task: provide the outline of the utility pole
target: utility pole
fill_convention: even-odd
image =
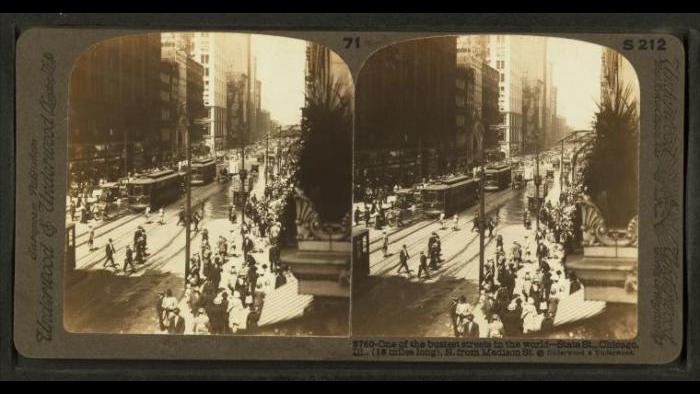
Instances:
[[[479,239],[479,290],[483,282],[484,275],[485,255],[485,186],[485,171],[484,144],[483,142],[484,138],[483,131],[478,135],[479,149],[479,161],[480,166],[479,177],[479,223],[478,221]]]
[[[127,184],[129,183],[128,170],[128,147],[127,142],[128,134],[127,136],[128,131],[127,127],[125,130],[124,128],[124,140],[123,144],[124,158],[124,175],[126,179]]]
[[[187,283],[187,279],[190,273],[191,235],[190,221],[191,219],[191,166],[190,127],[189,122],[185,121],[185,144],[187,168],[185,179],[186,195],[185,218],[185,223],[186,229],[185,233],[186,237],[185,248],[185,286]],[[183,117],[183,114],[179,115]]]
[[[540,199],[540,195],[539,190],[542,179],[541,179],[539,167],[539,140],[537,134],[535,137],[535,147],[536,153],[535,157],[536,163],[535,177],[534,177],[536,189],[535,190],[535,209],[536,225],[536,229],[539,230],[539,221]],[[564,165],[561,162],[560,165]]]
[[[281,140],[282,128],[281,124],[278,128],[277,146],[276,157],[277,171],[278,177],[281,173],[281,162],[282,158],[281,145]]]
[[[265,159],[265,166],[264,181],[264,185],[265,189],[267,189],[268,183],[269,161],[269,139],[270,135],[269,131],[269,127],[268,126],[266,133],[266,138]]]
[[[564,153],[564,139],[562,139],[561,142],[561,148],[560,167],[559,182],[560,190],[560,194],[563,189],[563,173]]]
[[[252,104],[251,100],[252,78],[251,72],[252,68],[251,61],[251,38],[248,34],[247,45],[247,75],[246,98],[246,130],[242,130],[241,141],[241,169],[239,174],[241,181],[241,191],[242,201],[241,216],[242,220],[241,225],[241,232],[243,256],[243,261],[245,265],[247,262],[247,252],[245,242],[246,238],[245,227],[245,212],[247,203],[246,184],[247,172],[245,166],[245,156],[246,134],[251,133],[251,111]]]

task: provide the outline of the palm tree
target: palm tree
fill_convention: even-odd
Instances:
[[[639,126],[639,118],[636,100],[633,99],[631,86],[617,85],[601,98],[593,124],[594,134],[593,147],[587,159],[588,164],[584,171],[584,183],[587,187],[588,193],[600,209],[607,222],[613,226],[625,226],[638,212],[638,182]]]
[[[335,80],[327,83],[312,83],[307,90],[307,102],[303,111],[301,145],[298,171],[296,175],[297,185],[313,202],[322,222],[339,222],[350,212],[352,194],[352,98],[350,87],[340,81]]]

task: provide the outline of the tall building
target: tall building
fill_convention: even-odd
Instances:
[[[320,45],[309,43],[306,48],[306,68],[305,72],[306,78],[306,82],[307,100],[309,92],[317,87],[322,87],[325,89],[330,89],[332,85],[337,84],[342,89],[352,89],[352,82],[347,67],[343,60],[339,56],[329,49]]]
[[[251,128],[250,133],[251,133],[249,142],[255,142],[260,140],[263,138],[266,131],[262,129],[263,124],[260,120],[262,111],[261,100],[262,82],[257,79],[257,65],[254,61],[254,66],[252,75],[253,89],[251,99],[252,100],[251,104],[252,106],[250,115],[251,117]]]
[[[201,119],[207,116],[203,100],[203,66],[190,57],[191,41],[188,36],[178,33],[163,33],[161,37],[161,139],[166,147],[163,156],[163,161],[184,159],[187,133],[189,129],[190,144],[195,152],[197,148],[202,139],[202,131]]]
[[[478,141],[477,128],[483,129],[483,71],[484,63],[483,58],[486,45],[486,36],[478,35],[458,36],[456,40],[457,52],[457,91],[458,97],[457,120],[457,137],[456,146],[459,161],[464,164],[472,164],[478,155]],[[462,88],[464,92],[464,99],[460,98]],[[462,86],[462,78],[465,78],[463,89]]]
[[[503,122],[499,107],[499,86],[500,74],[497,70],[486,63],[482,61],[482,122],[485,134],[484,141],[484,150],[489,151],[498,150],[499,146],[499,141],[503,139],[501,135],[504,132],[498,128]]]
[[[196,32],[192,38],[194,59],[201,63],[204,68],[204,88],[203,93],[204,103],[209,113],[208,133],[204,137],[206,142],[213,151],[224,149],[230,145],[227,140],[226,126],[227,76],[237,68],[242,68],[250,54],[249,35],[244,35],[225,33],[218,33]]]
[[[355,145],[355,180],[365,184],[358,188],[401,184],[411,184],[424,178],[449,172],[459,164],[456,148],[456,75],[457,71],[456,52],[456,37],[441,37],[407,41],[387,47],[376,53],[366,62],[357,82]]]
[[[551,120],[551,66],[547,60],[547,37],[520,36],[516,38],[519,46],[527,49],[527,53],[523,58],[522,70],[523,74],[523,116],[521,153],[534,153],[537,149],[541,150],[545,148],[547,140],[550,136]],[[525,107],[529,113],[525,117]]]
[[[227,132],[233,147],[239,147],[243,144],[245,144],[249,141],[243,139],[247,134],[247,121],[249,116],[248,111],[248,99],[246,90],[248,86],[248,80],[246,74],[239,72],[234,72],[228,77],[227,84]]]
[[[466,92],[466,115],[467,119],[466,138],[467,164],[474,164],[474,159],[478,158],[479,140],[478,132],[483,133],[483,143],[487,157],[494,158],[493,150],[498,149],[499,133],[499,127],[502,121],[499,110],[499,89],[500,73],[487,63],[487,57],[490,39],[488,35],[468,35],[457,37],[457,64],[458,70],[465,67],[468,73]],[[482,131],[476,131],[477,127]]]
[[[104,177],[113,180],[133,171],[157,164],[161,152],[160,116],[160,94],[161,90],[160,67],[160,34],[126,35],[100,42],[82,53],[77,59],[71,76],[69,94],[69,128],[70,172],[73,180]]]
[[[525,58],[528,54],[528,49],[523,46],[521,36],[497,35],[489,35],[486,53],[486,60],[488,64],[499,72],[499,110],[503,122],[497,128],[501,137],[499,144],[501,150],[507,157],[520,154],[523,142],[522,131],[523,81],[525,77]]]
[[[470,144],[474,120],[479,114],[473,112],[471,107],[474,99],[473,94],[473,74],[473,70],[459,64],[456,69],[456,73],[455,77],[456,81],[455,98],[455,145],[456,159],[458,163],[466,163],[473,157]]]
[[[618,52],[609,48],[603,48],[601,58],[601,102],[611,91],[629,89],[632,96],[632,100],[636,101],[637,109],[639,114],[639,81],[636,72],[627,59]]]

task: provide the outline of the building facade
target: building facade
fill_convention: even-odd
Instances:
[[[366,183],[359,188],[400,184],[409,185],[428,177],[452,171],[458,164],[456,118],[456,37],[441,37],[403,42],[384,49],[374,54],[365,64],[357,82],[355,145],[355,180]]]
[[[489,47],[489,37],[485,35],[469,35],[457,37],[457,64],[458,70],[463,68],[467,69],[466,106],[466,118],[467,122],[466,135],[466,158],[465,163],[470,166],[476,164],[480,147],[479,143],[483,143],[486,157],[493,158],[492,151],[498,148],[499,135],[498,128],[501,122],[501,118],[499,110],[499,72],[486,62],[486,57]]]
[[[209,118],[208,131],[204,136],[205,143],[214,151],[222,150],[230,146],[227,140],[226,120],[227,86],[227,77],[236,67],[241,68],[246,62],[250,53],[250,35],[219,33],[198,32],[193,35],[193,49],[194,59],[204,66],[204,85],[203,94],[204,104],[208,111]]]
[[[499,85],[500,73],[494,68],[484,61],[482,65],[482,120],[485,135],[484,140],[484,149],[488,152],[496,151],[500,152],[499,141],[503,140],[503,131],[499,128],[503,121],[499,108]]]
[[[72,181],[104,178],[115,180],[131,172],[157,164],[160,157],[161,147],[160,113],[161,71],[161,55],[160,34],[150,34],[127,35],[103,41],[84,51],[77,60],[70,79],[69,98],[69,167]]]
[[[499,96],[498,103],[503,122],[497,129],[502,137],[499,141],[500,150],[508,157],[521,154],[522,138],[522,96],[523,88],[525,48],[521,46],[519,36],[491,35],[488,39],[488,45],[486,53],[486,60],[488,64],[499,72]]]
[[[240,72],[234,72],[228,77],[227,86],[227,132],[229,136],[229,140],[233,147],[240,147],[248,142],[244,139],[247,135],[248,119],[248,99],[246,91],[248,84],[247,75]]]
[[[631,95],[637,106],[637,113],[639,113],[639,81],[635,69],[627,59],[618,52],[609,48],[603,48],[601,58],[601,101],[614,90],[620,90],[629,89]]]

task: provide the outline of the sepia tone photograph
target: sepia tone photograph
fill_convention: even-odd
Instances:
[[[70,333],[318,336],[348,336],[350,331],[351,221],[352,189],[352,116],[354,92],[350,71],[338,55],[321,45],[301,40],[255,34],[203,32],[167,32],[126,35],[102,41],[86,49],[75,61],[69,84],[68,147],[66,206],[64,326]]]
[[[354,336],[586,339],[634,339],[637,335],[637,296],[639,187],[639,81],[631,64],[616,50],[583,41],[541,36],[507,35],[465,35],[418,39],[391,44],[374,53],[364,64],[357,77],[356,119],[354,136],[352,332]]]

